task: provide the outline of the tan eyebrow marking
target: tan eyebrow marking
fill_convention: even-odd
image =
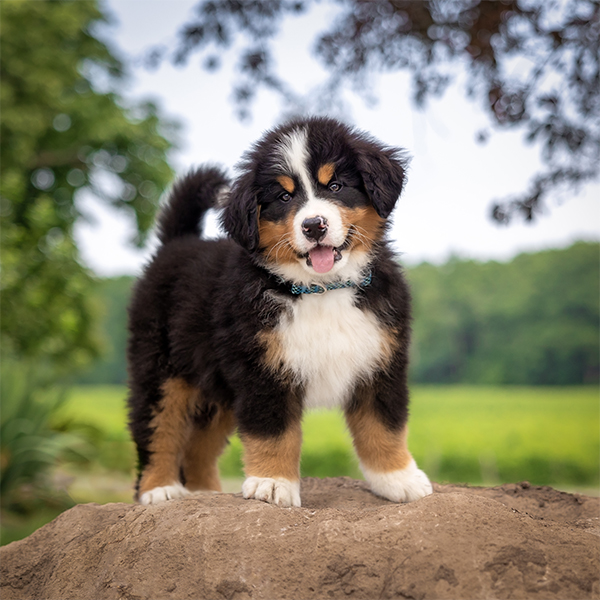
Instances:
[[[291,194],[293,193],[295,189],[295,185],[293,180],[290,176],[282,175],[278,177],[277,176],[277,180],[280,184],[287,192]]]
[[[327,185],[331,180],[334,174],[335,170],[335,163],[326,163],[319,168],[317,175],[318,181],[323,185]]]

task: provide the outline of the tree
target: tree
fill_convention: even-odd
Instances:
[[[107,20],[94,2],[8,0],[0,4],[2,28],[0,70],[2,80],[0,132],[2,136],[0,205],[2,222],[2,319],[3,351],[24,358],[46,359],[57,365],[78,365],[97,352],[99,344],[94,331],[96,311],[90,294],[94,276],[81,264],[72,231],[80,215],[78,195],[87,190],[136,220],[138,245],[142,243],[151,225],[161,192],[173,176],[166,157],[174,141],[175,126],[164,122],[153,104],[128,105],[118,93],[125,69],[112,50],[96,34],[98,25]]]
[[[527,142],[539,144],[547,170],[534,176],[529,189],[514,198],[494,202],[491,211],[493,219],[506,224],[516,214],[532,221],[549,192],[561,186],[576,187],[598,176],[600,137],[600,77],[599,73],[600,7],[599,0],[510,0],[492,1],[470,0],[338,0],[341,12],[327,30],[316,38],[313,50],[330,74],[323,87],[300,98],[277,72],[272,43],[283,19],[306,12],[317,0],[202,0],[197,6],[196,17],[182,27],[177,48],[155,47],[148,55],[148,64],[153,65],[167,55],[181,65],[195,52],[201,52],[208,71],[220,67],[219,53],[235,46],[239,60],[233,95],[241,117],[247,116],[259,88],[273,89],[298,109],[321,110],[329,106],[346,83],[368,96],[371,78],[375,73],[406,70],[412,74],[414,101],[422,107],[429,97],[442,95],[457,74],[456,65],[468,71],[467,95],[480,101],[490,115],[492,125],[497,129],[522,128]],[[479,132],[479,142],[487,141],[490,132]]]

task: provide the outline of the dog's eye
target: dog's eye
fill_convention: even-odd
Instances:
[[[328,185],[328,189],[333,192],[337,192],[341,190],[342,188],[342,184],[338,182],[332,182]]]
[[[289,202],[292,198],[292,196],[291,194],[287,192],[284,192],[279,195],[279,200],[285,203]]]

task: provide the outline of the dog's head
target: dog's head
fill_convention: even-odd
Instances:
[[[241,175],[234,184],[222,218],[223,226],[233,239],[258,257],[267,268],[287,279],[298,281],[311,281],[356,276],[368,263],[372,253],[384,236],[386,219],[392,211],[403,187],[405,164],[401,151],[384,147],[373,139],[331,119],[314,118],[289,123],[266,134],[247,155],[241,166]]]

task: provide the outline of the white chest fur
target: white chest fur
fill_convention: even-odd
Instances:
[[[355,289],[340,289],[321,295],[305,295],[294,302],[290,310],[283,315],[276,329],[281,358],[285,367],[305,389],[305,408],[341,406],[348,400],[352,390],[360,379],[367,379],[381,364],[388,345],[380,325],[373,313],[355,306]]]

